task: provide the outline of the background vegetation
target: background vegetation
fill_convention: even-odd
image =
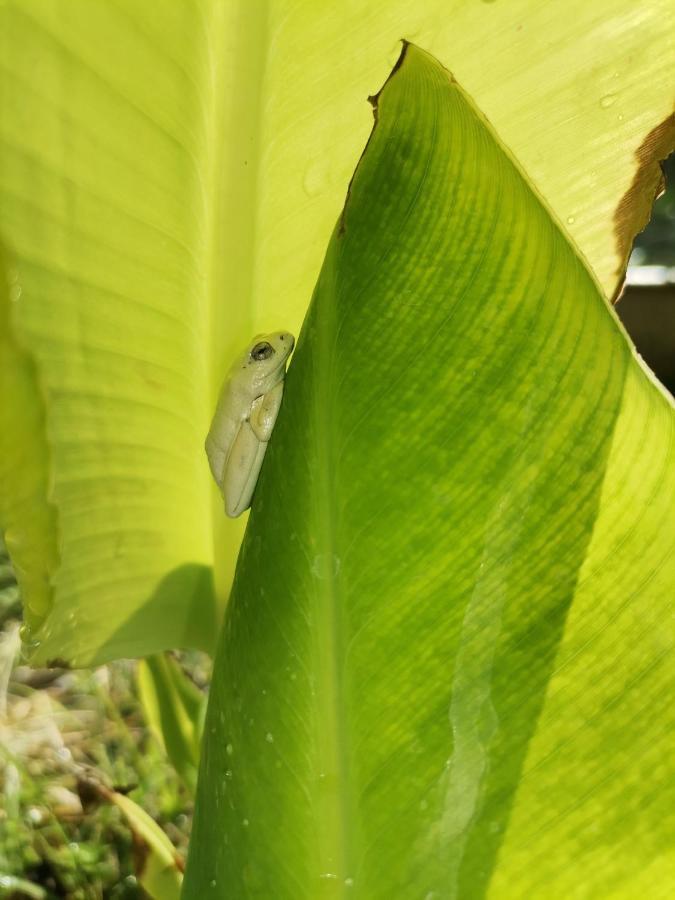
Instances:
[[[147,721],[139,699],[136,675],[137,663],[122,660],[93,670],[37,669],[21,663],[19,632],[21,613],[18,591],[6,554],[0,553],[0,848],[0,898],[70,898],[74,900],[145,897],[137,878],[147,851],[123,814],[98,791],[98,786],[125,792],[157,820],[183,858],[186,854],[194,801]],[[175,654],[200,690],[205,691],[210,675],[210,662],[204,654]]]

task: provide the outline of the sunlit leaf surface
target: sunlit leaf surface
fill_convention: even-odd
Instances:
[[[149,4],[132,0],[6,0],[0,6],[0,238],[8,250],[13,302],[2,341],[12,352],[11,377],[21,377],[24,400],[5,410],[2,428],[14,441],[10,456],[25,461],[21,485],[13,461],[0,487],[15,567],[22,580],[36,662],[59,660],[80,665],[177,646],[211,646],[216,631],[213,606],[226,601],[243,523],[225,522],[201,448],[220,381],[233,355],[258,330],[300,327],[347,183],[371,127],[366,97],[382,82],[406,37],[431,50],[465,85],[595,271],[606,294],[614,293],[632,234],[643,220],[659,179],[655,161],[672,146],[674,4],[668,0],[571,0],[564,2],[445,0],[329,3],[315,0],[158,0]],[[23,501],[30,495],[40,514],[29,513]]]
[[[377,101],[377,123],[332,238],[288,377],[285,398],[249,521],[215,667],[184,897],[377,898],[669,897],[675,889],[672,854],[675,803],[672,610],[675,587],[674,406],[642,368],[596,281],[473,100],[434,59],[412,46]]]

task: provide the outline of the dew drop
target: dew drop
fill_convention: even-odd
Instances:
[[[341,559],[335,555],[323,554],[318,554],[313,560],[311,570],[313,575],[320,580],[325,580],[339,576],[341,565]]]
[[[354,879],[350,877],[346,877],[344,883],[346,888],[351,888],[354,886]]]
[[[231,769],[227,769],[225,772],[225,776],[227,779],[231,779],[233,775],[233,773]]]
[[[215,888],[217,883],[215,879],[212,879],[210,882],[210,886],[213,888]]]
[[[607,94],[601,98],[600,103],[601,108],[605,109],[611,107],[615,102],[617,98],[617,94]]]
[[[265,736],[265,740],[269,743],[273,743],[274,742],[274,738],[272,734],[273,733],[268,732]]]
[[[245,817],[242,821],[243,828],[244,827],[248,827],[249,825],[249,820],[246,818]]]
[[[567,224],[569,224],[571,225],[575,223],[575,217],[573,216],[568,216],[567,219]]]
[[[226,753],[228,756],[232,756],[234,751],[234,749],[232,743],[228,743],[226,746]]]

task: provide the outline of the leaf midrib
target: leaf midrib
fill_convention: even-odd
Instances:
[[[320,893],[329,897],[346,896],[354,866],[353,845],[353,810],[351,804],[351,776],[349,764],[349,730],[347,725],[344,674],[344,606],[340,584],[340,567],[341,561],[336,481],[339,476],[336,467],[338,463],[333,359],[335,326],[338,310],[331,304],[317,320],[315,395],[317,496],[323,499],[316,509],[314,532],[317,536],[317,555],[314,561],[315,585],[313,618],[315,627],[316,717],[316,740],[318,763],[315,811],[317,834]],[[332,299],[336,296],[331,292],[323,295]]]

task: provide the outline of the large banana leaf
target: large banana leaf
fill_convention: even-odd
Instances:
[[[21,582],[38,663],[56,658],[79,665],[181,645],[210,646],[214,631],[212,572],[221,606],[228,592],[243,523],[224,523],[201,447],[220,380],[232,353],[258,329],[299,327],[351,172],[371,126],[365,96],[381,83],[405,36],[428,47],[461,78],[584,254],[608,295],[614,292],[632,235],[643,219],[659,177],[655,161],[672,143],[672,48],[675,8],[669,0],[571,0],[563,4],[516,0],[491,4],[467,0],[304,2],[232,0],[67,0],[5,0],[0,6],[0,231],[11,255],[12,296],[20,298],[2,318],[3,347],[12,347],[8,369],[20,366],[23,399],[1,407],[0,429],[25,469],[20,482],[3,459],[3,522]]]
[[[472,898],[671,897],[674,891],[675,759],[668,748],[675,724],[672,601],[675,594],[675,416],[671,401],[642,367],[583,259],[472,99],[433,58],[411,46],[377,101],[377,121],[330,244],[287,381],[285,398],[245,537],[215,666],[185,892],[185,898]]]

